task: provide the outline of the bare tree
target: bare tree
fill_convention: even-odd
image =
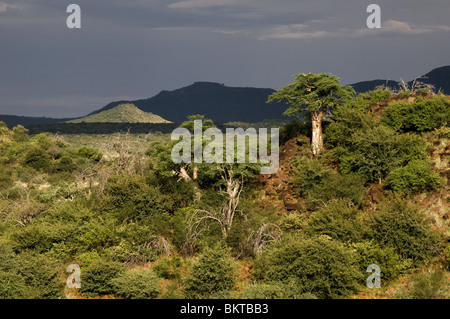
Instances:
[[[276,225],[272,223],[265,223],[256,231],[252,231],[248,239],[248,244],[253,251],[256,255],[260,255],[262,252],[264,247],[270,243],[275,242],[280,240],[282,236],[282,232],[280,228]]]
[[[144,152],[142,144],[138,144],[134,146],[129,129],[126,133],[118,133],[116,138],[112,139],[107,144],[107,148],[116,152],[117,154],[117,163],[118,169],[126,174],[139,174],[143,173],[146,168],[142,160],[144,156]]]
[[[408,83],[406,83],[401,77],[400,80],[401,80],[400,85],[400,91],[397,93],[408,91],[412,94],[417,91],[421,89],[427,89],[429,94],[431,95],[435,95],[435,91],[436,89],[434,85],[432,84],[419,81],[419,79],[425,79],[428,77],[416,77],[413,81],[410,88]]]
[[[207,222],[211,221],[216,223],[220,226],[223,238],[227,237],[232,226],[237,210],[241,193],[243,189],[243,177],[240,179],[236,178],[234,173],[232,164],[222,164],[219,168],[221,177],[225,184],[225,189],[219,192],[226,195],[226,200],[218,210],[196,209],[189,219],[187,229],[187,239],[185,243],[185,250],[192,252],[198,238],[203,231],[208,228]]]

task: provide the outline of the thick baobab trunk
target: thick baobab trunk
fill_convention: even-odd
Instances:
[[[312,129],[312,137],[311,144],[313,155],[315,156],[319,155],[323,147],[323,138],[322,127],[321,123],[324,115],[322,112],[311,111]]]

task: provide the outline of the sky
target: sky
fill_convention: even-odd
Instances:
[[[113,101],[149,98],[164,90],[174,90],[199,81],[217,82],[230,86],[271,88],[277,90],[293,81],[295,74],[328,72],[338,76],[343,84],[376,79],[411,80],[441,66],[450,65],[450,4],[448,0],[306,0],[69,0],[0,0],[0,114],[54,117],[58,118],[83,116]],[[368,29],[366,22],[370,14],[365,11],[370,3],[378,4],[381,10],[381,29]],[[66,22],[68,17],[67,8],[72,3],[81,7],[81,28],[68,29]]]

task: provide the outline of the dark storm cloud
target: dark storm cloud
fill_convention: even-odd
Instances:
[[[377,1],[382,9],[382,29],[370,30],[365,27],[367,5],[371,3],[358,0],[335,1],[329,0],[302,1],[294,0],[153,0],[149,1],[87,0],[58,1],[52,0],[0,0],[0,57],[2,64],[0,75],[0,114],[42,115],[59,117],[84,115],[113,100],[129,98],[133,99],[150,97],[164,89],[173,89],[199,81],[216,81],[232,86],[250,86],[278,88],[292,81],[292,74],[304,72],[330,72],[340,76],[345,83],[377,78],[406,79],[423,74],[435,67],[449,64],[450,7],[447,0],[419,1]],[[74,2],[81,6],[82,29],[70,30],[66,27],[67,6]]]

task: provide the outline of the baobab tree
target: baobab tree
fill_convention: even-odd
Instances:
[[[332,111],[337,105],[341,104],[355,96],[355,90],[350,86],[343,86],[339,84],[340,79],[329,73],[325,73],[315,74],[309,73],[307,74],[297,74],[295,81],[269,96],[268,101],[269,103],[275,100],[280,102],[285,101],[289,107],[284,113],[285,115],[299,117],[304,112],[309,112],[311,117],[312,125],[312,134],[311,145],[314,156],[318,156],[323,148],[323,143],[322,120],[326,114]]]

